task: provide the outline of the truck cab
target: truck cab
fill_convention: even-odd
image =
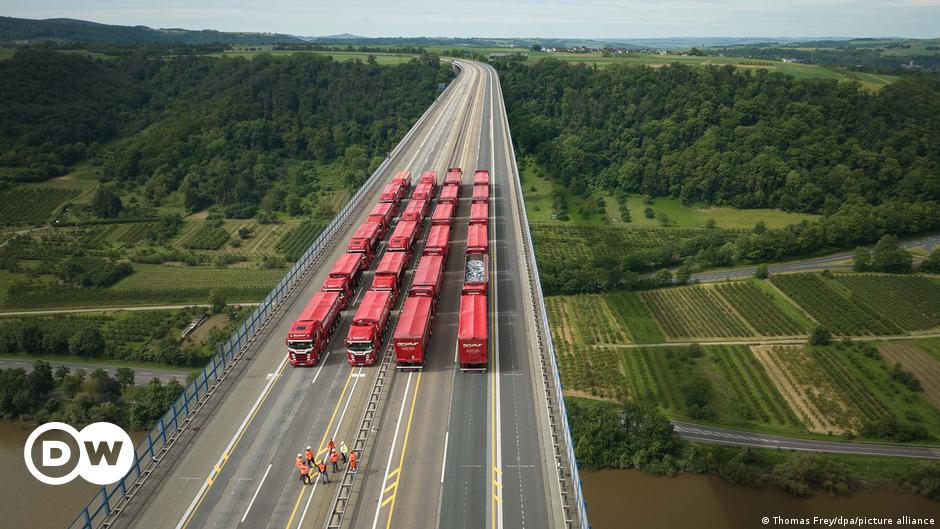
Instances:
[[[448,168],[448,169],[445,175],[444,184],[446,186],[451,185],[455,185],[459,186],[461,183],[463,172],[461,168],[456,167]]]
[[[368,221],[378,223],[382,227],[379,237],[381,240],[387,233],[397,212],[397,206],[393,203],[378,203],[371,211],[368,217]]]
[[[423,255],[442,255],[445,261],[449,252],[451,227],[448,225],[433,225],[430,229],[423,251]]]
[[[434,209],[431,218],[431,225],[451,225],[453,221],[455,209],[453,203],[439,202]]]
[[[429,205],[427,200],[411,200],[406,207],[402,214],[402,220],[407,221],[413,221],[422,222],[428,213]]]
[[[397,205],[405,193],[404,187],[400,184],[391,183],[386,185],[380,195],[380,203],[392,203]]]
[[[313,366],[318,362],[322,352],[326,350],[330,336],[338,324],[341,304],[339,294],[334,292],[316,292],[297,318],[292,324],[286,339],[286,344],[288,351],[288,359],[292,366]]]
[[[370,365],[376,362],[382,343],[382,338],[386,330],[392,303],[392,292],[384,291],[369,290],[363,297],[350,326],[345,343],[348,362],[354,366]]]
[[[350,279],[347,275],[342,277],[328,277],[321,288],[321,292],[335,292],[339,294],[340,298],[340,309],[345,310],[348,306],[353,296],[352,287]]]
[[[392,292],[393,302],[397,299],[404,274],[403,274],[408,258],[408,254],[404,252],[395,252],[387,251],[383,256],[376,269],[372,283],[371,290]]]
[[[411,184],[411,178],[412,174],[411,171],[406,170],[402,170],[397,172],[394,174],[391,182],[400,185],[402,188],[405,195],[410,188]]]

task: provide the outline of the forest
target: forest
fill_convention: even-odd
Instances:
[[[855,84],[817,79],[800,80],[782,74],[722,67],[697,68],[675,64],[657,68],[618,65],[598,70],[547,59],[531,64],[515,61],[500,61],[499,68],[512,130],[520,155],[530,154],[572,193],[581,194],[591,187],[660,196],[673,195],[687,202],[705,202],[745,208],[771,207],[785,210],[833,214],[850,198],[874,205],[900,201],[914,203],[940,200],[940,76],[908,76],[872,95]]]
[[[99,180],[120,190],[137,192],[149,206],[158,206],[167,194],[180,189],[189,212],[216,205],[227,217],[251,217],[262,207],[270,211],[285,210],[289,193],[302,196],[321,185],[306,172],[288,170],[304,160],[322,165],[342,160],[342,173],[332,177],[353,189],[367,176],[367,169],[379,162],[432,101],[438,84],[453,75],[432,55],[394,67],[380,67],[372,61],[337,62],[328,57],[306,54],[275,58],[264,55],[253,60],[187,56],[158,61],[139,54],[103,60],[39,49],[19,49],[13,58],[0,62],[0,99],[0,189],[13,183],[38,181],[65,174],[73,164],[87,159],[97,168]]]

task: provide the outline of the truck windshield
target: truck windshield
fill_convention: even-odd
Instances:
[[[312,349],[313,345],[312,341],[288,341],[288,348],[296,350],[303,350]]]
[[[364,353],[368,352],[372,350],[372,342],[351,342],[346,346],[350,352],[357,353]]]

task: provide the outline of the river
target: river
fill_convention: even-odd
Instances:
[[[773,488],[756,489],[730,484],[715,476],[685,474],[675,477],[660,477],[633,470],[608,470],[581,473],[588,514],[593,529],[713,529],[747,529],[786,526],[772,521],[774,516],[793,518],[847,516],[873,516],[897,518],[904,515],[919,517],[934,518],[934,524],[940,524],[940,502],[909,494],[886,492],[858,492],[850,496],[838,496],[820,492],[810,498],[795,498]],[[771,518],[771,523],[765,526],[761,521],[764,516]],[[818,524],[803,527],[824,527]]]

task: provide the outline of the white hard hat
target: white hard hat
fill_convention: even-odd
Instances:
[[[311,450],[312,448],[311,446],[307,446],[306,448],[307,450]]]
[[[298,458],[302,457],[302,454],[298,453],[297,456]]]

